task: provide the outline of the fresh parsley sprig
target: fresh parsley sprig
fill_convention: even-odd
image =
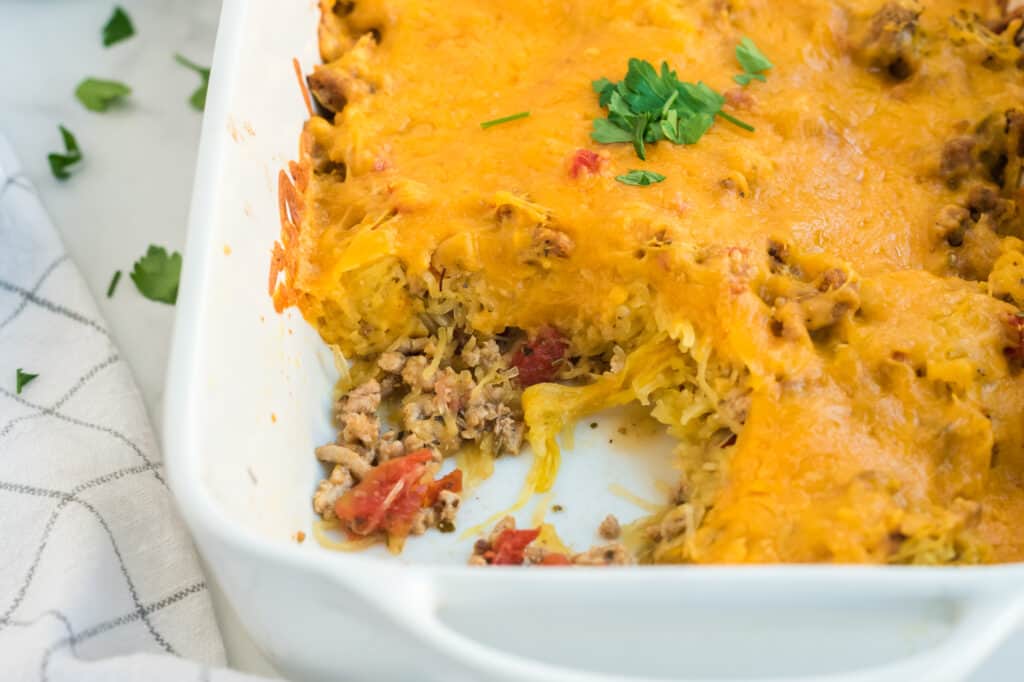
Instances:
[[[735,49],[736,58],[744,70],[744,74],[739,74],[733,77],[734,81],[744,87],[755,79],[765,83],[766,79],[763,73],[774,66],[749,37],[744,37]]]
[[[104,46],[108,47],[116,43],[129,38],[135,33],[133,24],[128,14],[119,6],[115,6],[114,10],[109,20],[104,26],[102,30],[102,41]]]
[[[163,247],[150,245],[145,255],[133,264],[133,269],[130,276],[140,293],[148,299],[173,305],[177,298],[182,262],[182,257],[177,251],[169,255]]]
[[[61,124],[59,127],[61,133],[65,150],[65,154],[53,153],[49,154],[48,158],[52,174],[59,180],[67,180],[70,176],[69,167],[78,163],[82,160],[83,156],[74,135]]]
[[[25,372],[23,369],[19,368],[16,371],[16,394],[20,395],[24,387],[38,377],[40,375]]]
[[[680,81],[676,73],[669,69],[667,62],[663,62],[659,73],[650,62],[634,58],[629,60],[627,74],[622,81],[615,83],[605,78],[594,81],[592,87],[599,97],[599,105],[608,110],[607,118],[594,120],[591,138],[602,144],[631,142],[639,159],[646,159],[645,145],[667,139],[675,144],[694,144],[711,128],[717,115],[746,130],[754,131],[752,126],[722,111],[725,100],[723,96],[702,82],[694,83]]]
[[[97,112],[107,111],[111,105],[131,94],[132,90],[128,85],[117,81],[90,78],[86,78],[78,86],[75,91],[75,96],[87,109]]]
[[[201,84],[191,95],[189,101],[192,107],[199,111],[204,111],[211,71],[210,68],[200,66],[180,54],[175,54],[174,59],[181,65],[196,72],[200,76]]]

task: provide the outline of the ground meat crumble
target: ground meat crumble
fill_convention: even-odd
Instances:
[[[1004,237],[1024,235],[1024,213],[1020,205],[1020,194],[1024,181],[1024,112],[1018,108],[993,113],[964,133],[952,138],[945,144],[938,162],[938,175],[951,190],[957,191],[958,199],[940,209],[935,221],[936,254],[941,258],[932,267],[970,280],[983,281],[988,277],[1000,252],[1000,242]]]
[[[316,449],[316,457],[331,468],[313,494],[313,508],[325,520],[333,520],[337,501],[379,465],[414,452],[429,450],[436,464],[466,445],[478,447],[495,456],[518,453],[523,443],[524,429],[520,399],[522,387],[516,378],[518,370],[511,365],[497,340],[443,328],[430,337],[405,339],[392,345],[363,369],[363,379],[336,401],[333,412],[338,432],[337,439]],[[418,512],[410,532],[417,535],[434,526],[443,531],[453,531],[461,497],[453,490],[441,490],[432,505]],[[390,416],[385,424],[381,414]]]
[[[911,0],[900,0],[886,3],[871,17],[866,35],[856,50],[856,55],[873,71],[879,72],[896,81],[906,80],[916,71],[919,58],[915,40],[918,30],[918,19],[921,13],[920,5]]]
[[[620,536],[621,532],[620,524],[617,518],[613,514],[607,515],[598,528],[598,532],[601,537],[607,540],[615,540]]]

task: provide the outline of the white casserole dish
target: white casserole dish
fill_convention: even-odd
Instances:
[[[224,1],[201,145],[166,399],[165,453],[171,485],[196,542],[256,642],[285,675],[297,680],[616,680],[807,679],[850,682],[963,680],[1024,616],[1024,565],[971,568],[757,567],[651,567],[620,569],[518,569],[465,567],[473,539],[434,533],[411,540],[402,557],[329,552],[310,539],[300,546],[292,538],[296,530],[311,531],[310,495],[320,473],[312,448],[334,437],[328,418],[330,389],[336,377],[331,353],[295,311],[275,315],[265,288],[270,246],[278,234],[277,173],[295,154],[305,112],[291,60],[297,56],[306,72],[316,60],[316,2]],[[666,450],[654,441],[606,443],[623,417],[610,414],[598,429],[581,428],[573,451],[566,453],[553,499],[568,510],[556,519],[561,533],[582,548],[592,543],[595,526],[608,511],[628,520],[643,512],[607,490],[611,479],[646,498],[657,499],[652,472],[667,465]],[[518,493],[531,456],[500,461],[494,477],[468,499],[459,521],[463,529],[510,504]]]

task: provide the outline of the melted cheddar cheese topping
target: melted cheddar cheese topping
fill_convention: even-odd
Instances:
[[[445,4],[420,0],[323,0],[320,46],[324,62],[309,78],[323,112],[307,121],[299,161],[281,187],[286,219],[270,282],[279,305],[296,304],[326,340],[350,357],[371,357],[399,338],[424,335],[424,318],[441,311],[481,335],[554,326],[566,335],[573,357],[597,356],[621,347],[626,362],[588,383],[542,384],[526,389],[522,401],[535,458],[533,490],[545,489],[557,465],[557,432],[571,420],[609,405],[639,400],[679,438],[686,493],[655,525],[681,518],[686,532],[649,550],[646,560],[702,562],[983,562],[1024,560],[1024,320],[1024,254],[1021,184],[1024,84],[1020,20],[999,1],[759,0],[462,0]],[[725,110],[755,127],[752,133],[720,120],[695,145],[652,144],[642,162],[629,144],[595,144],[591,121],[606,116],[590,83],[602,77],[620,81],[631,58],[669,64],[685,81],[702,81],[726,95]],[[735,46],[749,35],[774,64],[765,81],[737,87]],[[643,188],[614,180],[633,168],[659,172],[666,180]],[[483,130],[480,123],[523,111],[530,116]],[[578,167],[579,149],[598,154],[594,169]]]

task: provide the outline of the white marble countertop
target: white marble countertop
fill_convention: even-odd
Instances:
[[[0,131],[7,135],[39,191],[68,249],[81,270],[136,377],[157,428],[161,428],[164,377],[174,308],[142,299],[126,276],[132,264],[151,243],[182,250],[201,119],[185,101],[197,85],[197,76],[172,62],[176,51],[204,65],[210,62],[220,4],[215,0],[119,0],[133,18],[137,36],[108,50],[102,47],[98,33],[111,12],[113,1],[61,0],[0,0],[0,96]],[[257,651],[218,590],[212,590],[232,666],[271,676],[274,671]],[[85,110],[72,96],[77,83],[85,76],[115,78],[129,83],[134,90],[129,106],[99,115]],[[972,680],[976,682],[999,682],[1019,679],[1024,663],[1024,633],[1022,629]],[[50,175],[46,154],[60,150],[59,122],[75,132],[86,159],[71,179],[61,183]],[[115,297],[107,300],[105,293],[112,274],[119,269],[125,273]]]

